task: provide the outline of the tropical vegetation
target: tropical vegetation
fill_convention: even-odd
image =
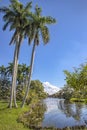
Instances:
[[[59,92],[53,95],[52,96],[52,97],[56,97],[63,98],[67,100],[70,100],[71,102],[75,101],[73,102],[79,102],[77,101],[82,102],[86,102],[87,104],[87,63],[84,63],[82,64],[77,68],[74,67],[72,72],[67,71],[69,70],[64,70],[66,84],[64,86]]]
[[[12,74],[12,70],[13,66],[12,68],[13,64],[11,63],[9,63],[7,67],[3,66],[4,65],[0,66],[0,99],[4,99],[8,101],[9,101],[10,96],[10,92],[12,81],[11,82]],[[17,99],[18,101],[22,101],[23,99],[23,97],[25,93],[26,87],[28,76],[29,70],[29,66],[26,66],[26,64],[18,64],[18,72],[16,86],[17,84],[17,92],[16,90]],[[45,92],[44,93],[44,89],[42,83],[38,80],[32,80],[31,82],[30,89],[27,99],[27,103],[28,105],[31,101],[33,97],[33,99],[37,99],[41,100],[41,99],[46,97],[47,96]]]
[[[69,70],[64,70],[64,72],[66,79],[65,77],[66,82],[65,86],[57,93],[52,96],[56,97],[65,98],[67,100],[78,102],[78,101],[83,102],[87,102],[87,63],[83,63],[85,64],[81,64],[78,68],[73,68],[73,71],[71,72],[67,71]]]
[[[47,25],[51,24],[56,22],[57,21],[53,18],[49,16],[47,17],[41,15],[41,8],[38,7],[38,5],[36,5],[34,13],[30,11],[30,10],[32,6],[32,2],[27,3],[27,5],[25,6],[17,0],[10,0],[11,4],[7,7],[4,7],[0,8],[0,12],[4,13],[3,18],[5,24],[3,28],[3,30],[7,30],[5,29],[9,26],[10,27],[10,31],[14,31],[13,35],[11,39],[10,44],[15,44],[14,58],[13,63],[12,80],[12,84],[10,96],[10,100],[9,107],[12,108],[12,103],[14,100],[14,107],[17,107],[16,100],[16,86],[17,76],[18,60],[20,48],[22,42],[24,38],[28,38],[28,42],[30,45],[32,41],[34,41],[33,48],[32,47],[31,61],[29,67],[30,65],[30,70],[28,74],[28,80],[25,95],[22,103],[22,107],[23,107],[27,98],[30,87],[31,79],[33,68],[34,59],[35,51],[36,46],[39,45],[39,36],[41,33],[44,44],[47,44],[49,40],[49,31]]]
[[[15,48],[14,55],[13,63],[14,65],[13,64],[12,84],[11,90],[10,99],[9,107],[12,108],[12,103],[14,100],[14,106],[17,107],[16,100],[16,85],[17,73],[18,59],[19,55],[20,47],[25,35],[24,34],[24,29],[28,21],[27,15],[28,17],[31,6],[31,2],[29,2],[24,8],[24,5],[17,0],[10,0],[11,4],[10,3],[9,7],[4,7],[0,8],[0,12],[4,13],[3,18],[3,19],[5,23],[4,27],[3,25],[3,30],[7,30],[6,29],[9,25],[10,29],[8,30],[13,31],[14,31],[13,35],[9,44],[12,45],[10,44],[15,44]]]
[[[73,92],[72,97],[73,98],[78,98],[80,101],[80,99],[84,99],[85,98],[86,100],[87,96],[87,63],[83,63],[85,64],[81,64],[78,68],[74,68],[74,71],[72,72],[70,72],[66,70],[64,72],[66,76],[66,80],[65,78],[67,84],[69,88],[71,88]]]

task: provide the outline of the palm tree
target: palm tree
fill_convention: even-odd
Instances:
[[[24,106],[26,99],[27,98],[30,86],[33,69],[33,66],[34,62],[35,52],[36,46],[40,45],[39,44],[40,34],[42,35],[42,39],[44,44],[47,44],[49,41],[49,31],[47,25],[48,24],[52,24],[56,22],[56,20],[54,18],[50,17],[42,17],[41,14],[42,11],[40,7],[39,9],[37,5],[36,4],[35,13],[34,15],[32,12],[31,16],[32,20],[32,24],[26,27],[26,34],[28,38],[29,42],[30,45],[33,39],[33,42],[34,40],[32,51],[30,65],[30,69],[28,77],[28,83],[24,98],[22,103],[22,107]]]
[[[16,100],[16,80],[17,76],[18,60],[20,48],[20,44],[21,46],[22,41],[24,38],[24,29],[27,24],[29,20],[29,14],[31,7],[32,2],[30,2],[24,7],[22,3],[21,3],[17,0],[10,0],[11,4],[10,3],[9,7],[4,7],[0,8],[0,12],[4,13],[3,19],[5,23],[4,28],[3,26],[3,30],[6,30],[7,27],[10,26],[10,31],[14,31],[14,33],[9,44],[12,45],[10,44],[15,44],[14,58],[13,63],[13,69],[12,84],[11,91],[10,100],[9,107],[12,108],[12,103],[14,100],[14,106],[17,107]]]
[[[7,73],[6,67],[3,65],[0,67],[0,79],[1,79],[5,80]]]

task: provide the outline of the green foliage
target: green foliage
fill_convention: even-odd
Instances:
[[[49,30],[47,25],[56,23],[56,20],[53,18],[49,16],[45,17],[46,16],[42,16],[41,12],[42,14],[42,9],[36,5],[35,10],[35,12],[33,13],[31,12],[30,16],[31,18],[29,22],[25,28],[25,34],[27,38],[28,36],[28,42],[30,45],[33,40],[35,44],[35,45],[39,45],[40,41],[40,36],[42,36],[43,43],[46,44],[49,42],[49,36],[50,38],[49,34]]]
[[[74,68],[74,71],[72,72],[70,72],[66,70],[65,69],[64,73],[66,77],[66,80],[65,78],[67,86],[70,86],[68,87],[73,89],[73,97],[78,98],[87,98],[87,63],[84,64],[80,65],[80,67],[78,68]]]
[[[11,83],[12,75],[13,67],[13,63],[9,63],[7,67],[3,66],[4,65],[0,66],[0,99],[9,99],[10,95],[10,91],[12,82]],[[20,100],[22,100],[24,95],[25,89],[26,83],[27,85],[28,74],[30,69],[28,65],[27,67],[26,64],[19,64],[18,67],[18,72],[16,86],[17,84],[17,93],[16,91],[17,95],[17,99]]]
[[[10,5],[7,7],[0,7],[0,12],[4,14],[3,16],[3,20],[5,23],[3,27],[3,30],[6,30],[8,26],[10,27],[9,31],[13,31],[14,29],[14,33],[11,39],[10,44],[15,43],[18,41],[19,45],[20,44],[22,40],[23,40],[25,35],[24,36],[25,26],[26,26],[28,21],[29,21],[29,15],[30,17],[29,13],[30,15],[30,10],[32,6],[32,2],[27,3],[25,7],[21,2],[20,2],[17,0],[10,0]],[[18,39],[18,35],[19,37],[19,42]]]
[[[71,97],[70,102],[82,102],[87,103],[87,99],[74,98],[72,98]]]
[[[31,81],[30,90],[26,101],[28,105],[29,103],[34,101],[34,102],[38,100],[40,100],[47,97],[46,92],[45,94],[44,89],[42,83],[38,80],[33,80]]]
[[[60,91],[52,95],[51,97],[58,98],[63,98],[67,100],[68,100],[72,97],[73,93],[73,89],[65,85]]]
[[[18,121],[23,123],[23,124],[29,128],[35,129],[39,128],[37,129],[41,128],[41,124],[44,117],[44,113],[46,109],[45,108],[45,107],[41,102],[37,100],[37,101],[30,104],[29,107],[29,111],[25,112],[19,116]]]
[[[66,86],[65,85],[61,91],[61,94],[62,98],[66,99],[67,100],[68,100],[72,97],[73,93],[73,89],[69,88],[71,87]]]
[[[7,67],[1,66],[0,69],[0,99],[9,99],[10,96],[11,82],[12,75],[13,63],[9,63]],[[16,92],[17,96],[17,100],[18,100],[22,101],[25,93],[26,85],[27,87],[28,74],[30,69],[28,65],[27,67],[26,64],[19,64],[18,67],[17,84],[16,82],[17,86]],[[30,102],[34,99],[36,99],[36,101],[39,97],[39,101],[40,100],[46,97],[47,96],[45,92],[44,93],[44,89],[41,82],[38,80],[35,80],[31,81],[31,84],[29,94],[27,100],[27,105]]]

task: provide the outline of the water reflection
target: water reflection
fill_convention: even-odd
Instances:
[[[63,128],[69,126],[69,127],[73,126],[77,126],[80,125],[78,126],[86,125],[87,123],[87,105],[80,103],[72,103],[72,104],[68,102],[67,102],[63,99],[48,98],[44,100],[43,103],[41,102],[34,103],[30,105],[29,106],[29,111],[24,113],[19,119],[22,123],[30,128],[35,129],[35,130],[38,129],[38,130],[42,127],[48,127]]]
[[[58,109],[60,109],[66,116],[67,117],[73,117],[74,119],[79,121],[81,116],[83,105],[78,103],[76,104],[72,104],[65,102],[61,100],[57,101],[59,102],[58,105]]]
[[[87,121],[87,105],[80,103],[74,103],[72,104],[67,102],[66,103],[64,99],[58,99],[50,98],[46,98],[48,99],[44,100],[45,105],[46,103],[47,109],[44,115],[44,119],[42,125],[43,127],[46,126],[48,127],[53,126],[57,128],[61,128],[69,126],[85,125],[86,125]]]

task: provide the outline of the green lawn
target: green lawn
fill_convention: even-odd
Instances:
[[[18,123],[17,121],[18,115],[22,113],[23,111],[27,111],[29,109],[28,106],[24,106],[26,107],[22,109],[20,107],[16,109],[16,108],[11,109],[7,108],[7,104],[8,105],[6,102],[2,101],[0,101],[0,130],[29,130],[29,128],[24,127],[22,123]]]

